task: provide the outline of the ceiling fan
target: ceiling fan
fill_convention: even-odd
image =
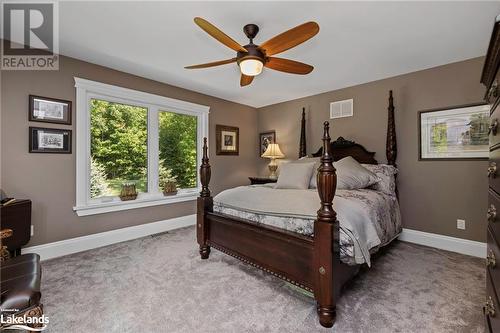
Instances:
[[[243,31],[250,41],[248,45],[242,46],[212,24],[200,17],[196,17],[194,21],[199,27],[223,44],[237,52],[236,57],[230,59],[195,65],[184,67],[187,69],[196,69],[217,66],[236,62],[239,66],[241,73],[240,86],[248,86],[253,80],[253,78],[261,73],[264,66],[279,71],[295,74],[299,74],[304,75],[310,73],[314,67],[310,65],[287,59],[271,56],[285,51],[298,45],[308,40],[314,36],[319,32],[319,25],[315,22],[308,22],[284,32],[259,45],[254,44],[253,40],[259,31],[259,27],[254,24],[248,24],[244,26]]]

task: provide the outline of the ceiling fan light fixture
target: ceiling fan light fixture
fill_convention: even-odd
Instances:
[[[315,22],[307,22],[286,31],[274,37],[259,45],[254,44],[253,41],[259,31],[259,27],[254,24],[248,24],[244,26],[243,31],[249,40],[249,44],[242,46],[215,26],[202,18],[197,17],[193,20],[198,26],[212,37],[229,48],[236,52],[236,57],[229,59],[210,62],[196,65],[186,66],[185,69],[197,69],[218,66],[237,62],[241,73],[240,82],[241,87],[247,86],[252,83],[253,79],[263,71],[263,67],[286,73],[303,75],[308,74],[315,68],[313,66],[296,61],[288,59],[274,57],[275,55],[297,46],[303,43],[316,35],[319,31],[319,25]]]
[[[264,63],[260,59],[254,58],[250,58],[248,59],[243,59],[243,60],[239,62],[240,69],[242,74],[249,76],[254,76],[259,75],[262,71]]]

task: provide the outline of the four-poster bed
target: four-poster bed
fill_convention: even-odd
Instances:
[[[333,163],[347,156],[351,156],[360,163],[378,164],[374,157],[375,153],[367,151],[362,145],[339,137],[336,141],[331,142],[328,122],[323,123],[323,145],[313,156],[321,156],[317,176],[317,191],[319,195],[319,207],[313,227],[314,231],[313,236],[309,236],[214,211],[214,202],[209,187],[211,172],[208,155],[207,138],[204,139],[202,163],[200,167],[200,177],[202,188],[197,204],[197,241],[199,245],[201,258],[208,259],[211,247],[219,250],[313,293],[317,303],[317,312],[322,326],[331,327],[335,320],[335,307],[342,287],[359,269],[360,265],[348,265],[340,260],[339,223],[332,203],[336,193],[337,176]],[[390,91],[386,153],[388,164],[394,166],[397,155],[392,91]],[[303,110],[299,152],[300,157],[306,156],[305,133],[305,110]]]

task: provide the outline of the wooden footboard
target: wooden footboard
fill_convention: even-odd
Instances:
[[[321,325],[331,328],[335,319],[335,302],[339,295],[340,289],[349,274],[353,269],[340,263],[339,246],[339,225],[332,204],[336,187],[336,176],[330,149],[329,123],[325,121],[324,126],[323,148],[317,181],[321,206],[314,224],[314,237],[307,237],[294,233],[213,212],[213,200],[208,186],[211,174],[206,137],[204,141],[202,164],[200,168],[200,175],[202,190],[198,199],[197,226],[197,238],[202,259],[208,259],[211,246],[300,287],[313,292],[317,303],[317,310]]]
[[[313,260],[313,239],[309,237],[267,226],[258,224],[221,214],[209,213],[207,217],[209,229],[208,245],[270,273],[309,291],[313,292],[312,264]]]

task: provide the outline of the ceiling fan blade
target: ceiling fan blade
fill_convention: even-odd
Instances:
[[[218,61],[202,64],[187,66],[183,68],[187,69],[194,69],[212,67],[227,64],[231,63],[236,62],[237,58],[231,58],[233,59],[221,60],[223,61]]]
[[[265,62],[265,67],[267,67],[278,71],[290,73],[295,74],[299,74],[303,75],[308,74],[315,68],[313,66],[303,63],[287,59],[274,57],[270,57],[266,63]]]
[[[223,44],[227,46],[235,51],[243,52],[247,52],[247,50],[234,40],[219,29],[207,21],[199,17],[195,17],[194,21],[198,26],[214,38]]]
[[[296,46],[306,41],[316,35],[319,31],[319,25],[315,22],[307,22],[278,35],[274,37],[260,45],[261,49],[265,50],[267,56],[269,56],[280,53]]]
[[[246,86],[252,83],[254,76],[249,76],[242,74],[241,77],[240,81],[240,85],[241,87]]]

